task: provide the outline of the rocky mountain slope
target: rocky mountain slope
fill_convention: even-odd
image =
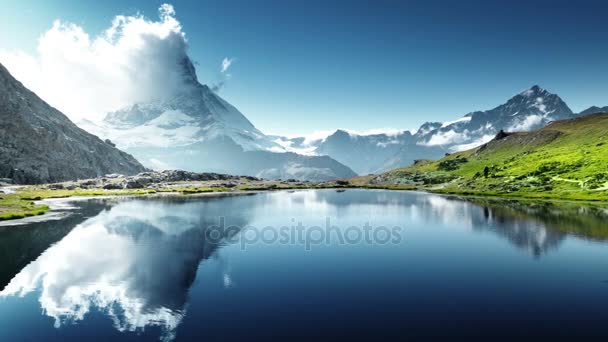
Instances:
[[[82,127],[114,142],[119,147],[134,155],[145,165],[154,169],[180,169],[199,172],[214,172],[254,176],[268,178],[293,178],[307,180],[325,180],[356,175],[351,169],[327,156],[306,156],[287,152],[282,147],[260,131],[241,113],[233,106],[219,96],[207,86],[199,83],[191,61],[186,57],[182,63],[184,71],[184,84],[176,94],[168,94],[167,98],[136,104],[108,114],[102,123],[96,124],[89,122],[79,123]]]
[[[143,166],[130,155],[119,150],[110,143],[106,142],[76,126],[63,114],[49,105],[11,76],[7,69],[0,64],[0,178],[9,178],[16,183],[23,184],[44,183],[99,176],[110,173],[133,174],[146,170]]]
[[[592,106],[582,111],[577,115],[582,116],[593,114],[600,113],[608,113],[608,106],[600,107],[594,106]]]
[[[448,153],[469,149],[480,145],[492,139],[500,130],[517,131],[528,131],[542,127],[553,121],[575,117],[575,115],[561,98],[538,86],[534,86],[514,96],[505,103],[490,110],[472,112],[450,122],[426,122],[414,133],[406,131],[395,134],[356,135],[340,129],[326,138],[306,143],[304,138],[281,139],[282,145],[297,150],[307,150],[310,154],[328,155],[350,167],[361,175],[386,171],[395,168],[410,165],[417,159],[436,159]]]
[[[493,140],[476,148],[452,154],[436,161],[421,161],[410,167],[398,169],[376,176],[368,177],[365,182],[378,185],[390,185],[428,189],[435,191],[454,193],[573,199],[604,200],[608,199],[608,113],[600,113],[554,122],[541,129],[530,132],[500,132]]]

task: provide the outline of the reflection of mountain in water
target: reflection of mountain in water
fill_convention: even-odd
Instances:
[[[516,210],[509,212],[500,208],[494,208],[485,206],[475,211],[476,215],[472,216],[473,220],[477,223],[473,225],[475,230],[490,230],[500,236],[505,238],[516,246],[520,248],[528,251],[537,257],[548,252],[549,250],[558,248],[561,243],[566,236],[565,233],[555,230],[548,226],[541,220],[531,217],[526,219],[518,218]]]
[[[24,267],[37,258],[50,246],[60,240],[65,236],[78,224],[82,222],[88,217],[95,216],[107,206],[103,201],[91,201],[80,202],[78,206],[78,210],[66,218],[58,221],[54,220],[33,223],[25,225],[15,226],[6,226],[0,227],[0,259],[2,262],[0,265],[0,290],[4,288],[17,273]]]
[[[424,221],[437,221],[445,225],[463,224],[477,231],[490,231],[505,239],[517,247],[528,251],[535,256],[539,256],[559,247],[561,243],[569,234],[588,239],[608,240],[608,230],[605,223],[608,219],[608,209],[579,203],[557,202],[539,202],[478,198],[461,198],[409,192],[350,190],[339,192],[329,190],[327,191],[307,191],[297,192],[288,199],[298,203],[307,203],[311,205],[332,207],[338,211],[349,208],[355,205],[381,205],[385,208],[394,207],[398,210],[414,212],[424,218]]]
[[[228,236],[224,235],[215,243],[208,241],[205,233],[210,227],[218,224],[218,217],[230,212],[227,225],[245,226],[248,220],[232,205],[237,205],[234,201],[218,199],[187,201],[189,200],[171,199],[137,200],[123,202],[75,227],[65,238],[47,250],[35,261],[23,269],[0,294],[1,296],[24,295],[34,290],[40,285],[40,301],[43,311],[55,320],[55,326],[81,320],[94,308],[109,315],[118,331],[139,331],[148,326],[159,326],[163,331],[162,339],[171,340],[185,313],[188,291],[194,280],[199,263],[211,256]]]
[[[574,235],[583,239],[598,240],[608,240],[608,227],[606,223],[608,219],[608,210],[603,207],[584,203],[564,202],[540,202],[493,199],[472,198],[467,200],[483,207],[484,215],[477,227],[485,228],[496,227],[496,232],[506,237],[518,246],[526,247],[536,255],[540,255],[546,252],[551,248],[556,248],[567,235]]]

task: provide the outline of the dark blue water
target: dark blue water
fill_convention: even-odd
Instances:
[[[539,203],[475,199],[465,200],[413,192],[312,190],[308,191],[264,193],[244,196],[79,201],[79,209],[63,220],[0,228],[0,341],[27,340],[81,340],[85,338],[119,341],[150,340],[336,339],[341,338],[397,339],[402,337],[490,339],[569,337],[602,339],[608,336],[608,211],[600,207],[569,203]]]

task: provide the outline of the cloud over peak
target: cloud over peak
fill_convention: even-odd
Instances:
[[[51,28],[40,36],[35,54],[30,55],[20,51],[0,51],[0,62],[4,64],[14,76],[45,100],[65,113],[74,120],[86,119],[99,120],[105,113],[136,102],[146,101],[169,95],[184,83],[184,63],[191,65],[187,54],[188,42],[172,5],[164,4],[159,7],[157,20],[148,19],[141,15],[129,16],[119,15],[114,18],[110,26],[99,35],[91,36],[80,25],[56,20]]]

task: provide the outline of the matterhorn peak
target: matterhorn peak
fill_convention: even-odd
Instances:
[[[532,87],[526,90],[525,90],[518,95],[521,95],[527,97],[533,97],[549,94],[546,90],[538,85],[533,85]]]
[[[184,56],[180,61],[179,64],[181,68],[181,73],[183,77],[186,84],[193,85],[197,85],[199,84],[198,79],[196,75],[196,70],[191,60],[188,56]]]

